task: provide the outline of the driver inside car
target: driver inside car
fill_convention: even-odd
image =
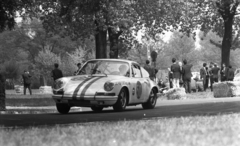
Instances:
[[[122,64],[119,68],[120,75],[124,76],[128,76],[129,78],[129,70],[128,66],[123,64],[123,66]]]

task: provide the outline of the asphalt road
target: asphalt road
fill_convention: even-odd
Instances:
[[[15,127],[44,126],[49,126],[65,124],[80,123],[92,122],[107,121],[133,120],[138,120],[152,118],[160,117],[165,118],[176,117],[197,116],[201,115],[202,116],[207,116],[221,114],[240,113],[240,98],[216,98],[212,99],[204,99],[182,100],[159,100],[155,108],[150,110],[143,110],[141,106],[129,107],[123,112],[115,112],[110,108],[105,109],[100,113],[95,113],[91,111],[86,108],[83,108],[83,111],[77,112],[71,112],[66,115],[62,115],[57,113],[37,114],[4,114],[0,115],[0,128]]]

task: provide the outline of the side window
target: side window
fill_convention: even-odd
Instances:
[[[149,73],[142,67],[141,68],[143,78],[145,78],[149,77]]]
[[[133,77],[140,78],[142,77],[140,67],[138,65],[134,64],[132,64]]]

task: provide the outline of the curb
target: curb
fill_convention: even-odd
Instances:
[[[0,115],[3,114],[37,114],[52,113],[58,113],[58,112],[55,106],[38,107],[13,107],[7,106],[6,109],[6,111],[0,111]],[[77,112],[82,111],[82,108],[80,107],[72,107],[70,111],[71,112]]]

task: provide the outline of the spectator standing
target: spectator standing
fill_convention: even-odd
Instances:
[[[25,70],[22,76],[23,80],[24,90],[24,95],[26,95],[26,89],[28,88],[30,95],[32,95],[31,84],[31,76],[29,72]]]
[[[58,63],[55,63],[54,65],[54,69],[52,71],[52,75],[50,76],[52,76],[54,81],[62,77],[63,77],[62,71],[57,67],[59,67]]]
[[[213,83],[220,81],[218,80],[219,78],[219,72],[220,68],[216,65],[218,64],[214,64],[214,66],[211,70],[212,75],[213,79]]]
[[[228,71],[228,69],[224,63],[223,64],[221,72],[221,80],[222,82],[227,81]]]
[[[168,76],[169,84],[169,88],[173,88],[173,73],[172,73],[170,68],[168,68]]]
[[[234,77],[234,71],[231,65],[229,65],[229,67],[227,77],[228,82],[229,81],[233,81]]]
[[[183,80],[182,67],[183,66],[182,62],[178,62],[178,63],[180,67],[180,73],[179,86],[182,87],[184,83],[183,84]]]
[[[176,59],[174,57],[172,60],[173,65],[172,63],[171,67],[171,71],[173,75],[173,88],[179,88],[180,86],[179,82],[180,80],[181,75],[181,71],[180,67],[178,63],[176,63]]]
[[[209,73],[210,84],[210,88],[212,92],[213,90],[213,82],[214,84],[213,74],[212,69],[213,71],[213,65],[211,62],[209,68],[208,74]]]
[[[203,66],[200,70],[200,78],[203,82],[203,90],[206,91],[206,90],[207,86],[206,88],[207,76],[207,72],[206,68],[207,64],[205,63],[203,63]]]
[[[209,84],[210,80],[209,82],[210,78],[209,69],[206,65],[206,77],[205,88],[207,89],[209,86]]]
[[[184,65],[182,67],[183,81],[186,93],[191,93],[191,80],[192,74],[191,69],[193,65],[191,65],[187,64],[187,60],[185,60],[187,59],[183,60]]]
[[[82,66],[81,67],[81,63],[78,63],[77,65],[78,69],[74,72],[74,75],[78,75],[79,72]]]
[[[148,60],[146,60],[146,64],[145,64],[144,68],[149,74],[150,79],[154,81],[155,75],[155,69],[151,66],[149,65],[150,61]]]

